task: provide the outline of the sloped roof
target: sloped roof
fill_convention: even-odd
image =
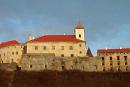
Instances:
[[[20,43],[19,42],[15,40],[10,40],[12,41],[2,42],[0,45],[0,47],[12,46],[13,45],[20,45]]]
[[[76,25],[75,29],[84,29],[84,28],[83,24],[79,21]]]
[[[84,42],[84,41],[77,39],[76,39],[75,35],[44,35],[46,36],[42,36],[32,40],[31,40],[27,42]]]
[[[130,52],[130,48],[123,48],[121,49],[101,49],[97,50],[97,53],[126,53]]]
[[[93,55],[89,47],[87,51],[87,56],[89,57],[93,57]]]

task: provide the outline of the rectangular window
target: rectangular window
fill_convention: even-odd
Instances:
[[[127,62],[125,62],[125,65],[127,65]]]
[[[79,43],[79,47],[82,47],[81,43],[80,45]]]
[[[124,60],[127,61],[127,56],[124,56]]]
[[[61,50],[64,50],[64,46],[61,46]]]
[[[110,57],[111,62],[112,61],[112,57]]]
[[[14,55],[14,52],[12,52],[12,55]]]
[[[11,60],[12,64],[14,61],[12,58]]]
[[[118,71],[121,71],[120,68],[121,67],[118,67]]]
[[[104,67],[103,69],[104,73],[106,70]]]
[[[43,49],[46,50],[48,48],[45,46],[43,46]]]
[[[55,50],[55,46],[52,46],[52,50]]]
[[[104,57],[102,57],[102,61],[104,61]]]
[[[74,54],[69,55],[72,57],[74,57]]]
[[[118,65],[120,65],[120,62],[118,62]]]
[[[120,58],[121,57],[117,56],[117,60],[120,60]]]
[[[126,68],[126,71],[128,71],[128,65]]]
[[[112,61],[111,63],[110,61],[110,65],[113,65]]]
[[[78,52],[81,54],[82,54],[82,51]]]
[[[35,50],[38,50],[38,46],[35,46]]]
[[[103,60],[102,63],[103,67],[105,64]]]
[[[61,54],[61,57],[64,57],[64,54]]]
[[[16,55],[18,55],[18,52],[16,52]]]
[[[70,46],[69,49],[72,50],[73,50],[73,46]]]

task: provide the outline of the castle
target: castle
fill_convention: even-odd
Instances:
[[[19,43],[18,41],[14,40],[9,41],[1,43],[0,46],[0,65],[8,63],[9,64],[16,63],[18,68],[19,67],[21,70],[32,71],[51,70],[60,70],[58,71],[67,70],[74,70],[93,71],[120,71],[118,70],[125,71],[129,71],[130,69],[129,70],[130,62],[129,64],[130,58],[129,59],[130,50],[126,49],[120,49],[120,51],[116,50],[113,51],[112,49],[103,50],[101,49],[97,51],[98,56],[94,57],[93,56],[90,49],[89,49],[85,39],[85,29],[83,25],[79,22],[78,22],[74,30],[74,35],[45,35],[40,37],[34,38],[30,35],[27,42],[23,43]],[[124,55],[124,61],[123,58],[120,60],[119,60],[116,61],[116,58],[112,57],[114,56],[118,54],[118,53],[122,54],[127,54],[128,57],[125,56],[127,55]],[[123,66],[117,65],[117,61],[118,61],[118,63],[121,62],[121,64],[126,64]],[[119,68],[122,67],[124,68]]]

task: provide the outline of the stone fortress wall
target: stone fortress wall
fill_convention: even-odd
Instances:
[[[67,57],[69,58],[65,57],[63,58],[55,57],[54,54],[27,54],[25,55],[24,55],[22,59],[19,64],[19,65],[21,68],[21,70],[34,71],[50,70],[60,70],[58,71],[67,70],[75,70],[90,71],[96,71],[96,60],[93,58],[88,58],[90,59],[85,58],[81,57],[83,58],[75,57]]]

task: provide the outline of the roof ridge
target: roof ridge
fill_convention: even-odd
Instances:
[[[20,45],[22,43],[20,43],[16,40],[8,40],[10,41],[2,42],[0,45],[0,47],[4,47],[14,45]]]
[[[45,36],[41,36],[34,39],[30,41],[27,42],[83,42],[83,41],[76,38],[75,35],[43,35]]]

